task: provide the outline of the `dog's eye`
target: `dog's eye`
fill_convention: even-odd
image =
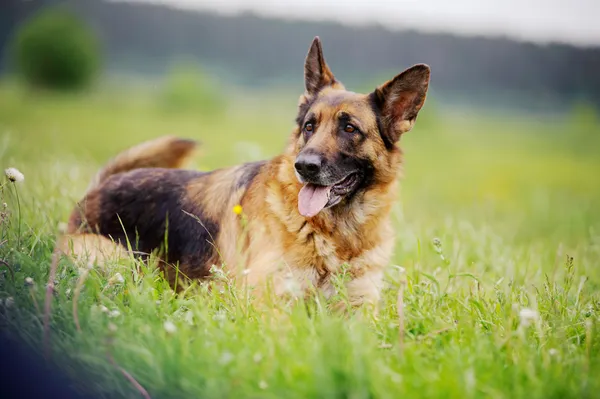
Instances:
[[[347,133],[353,133],[357,130],[353,125],[349,124],[348,124],[344,127],[344,131]]]
[[[305,124],[304,129],[306,132],[311,133],[313,132],[313,127],[312,123],[309,122]]]

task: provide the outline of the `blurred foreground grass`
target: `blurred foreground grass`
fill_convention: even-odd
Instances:
[[[107,351],[155,397],[337,397],[341,398],[406,397],[595,397],[600,387],[600,293],[600,126],[595,118],[577,115],[551,119],[487,116],[476,113],[437,113],[433,102],[423,110],[415,129],[402,140],[406,159],[402,198],[393,215],[399,235],[379,318],[362,312],[344,317],[329,314],[324,303],[297,304],[277,302],[269,309],[256,309],[248,304],[243,293],[228,290],[221,292],[195,287],[187,295],[175,296],[153,270],[140,265],[140,271],[131,274],[132,265],[114,264],[108,276],[61,262],[52,318],[54,361],[74,379],[80,389],[105,397],[140,396],[106,358]],[[20,218],[13,185],[5,184],[1,195],[8,204],[9,217],[0,228],[0,256],[15,270],[15,280],[6,271],[0,279],[0,299],[13,298],[15,303],[2,309],[2,328],[41,350],[41,318],[35,303],[40,307],[56,231],[101,164],[127,146],[167,133],[198,139],[203,143],[195,168],[210,169],[273,156],[283,148],[293,125],[297,97],[248,92],[229,102],[223,110],[165,106],[157,90],[112,90],[76,95],[25,92],[13,84],[0,84],[0,167],[17,166],[27,177],[17,186],[21,210]],[[82,332],[76,332],[73,315],[75,295]],[[399,287],[404,287],[403,312],[397,311]],[[34,279],[33,288],[24,284],[27,277]],[[113,277],[119,271],[125,282]]]

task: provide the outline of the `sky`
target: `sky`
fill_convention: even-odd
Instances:
[[[544,43],[555,41],[587,46],[600,46],[600,0],[362,0],[298,0],[286,1],[264,0],[129,0],[127,1],[161,3],[183,8],[210,10],[228,14],[233,14],[245,11],[252,11],[260,15],[300,19],[323,20],[332,20],[351,25],[377,23],[393,30],[409,28],[432,32],[446,32],[470,35],[506,36],[518,39]]]

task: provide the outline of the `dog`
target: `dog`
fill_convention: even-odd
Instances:
[[[167,136],[144,143],[123,152],[107,164],[99,173],[85,195],[72,212],[66,233],[59,242],[60,251],[74,258],[86,256],[94,262],[102,262],[115,255],[158,253],[162,270],[171,285],[176,286],[183,276],[189,279],[207,279],[213,265],[222,265],[235,281],[243,281],[259,295],[269,286],[276,295],[285,295],[292,281],[305,295],[316,290],[329,298],[336,293],[332,278],[343,268],[347,273],[347,300],[351,306],[378,303],[383,280],[383,272],[392,255],[395,241],[390,215],[399,188],[402,154],[398,144],[400,137],[414,126],[418,113],[424,104],[430,79],[430,68],[423,63],[411,67],[365,95],[349,91],[336,79],[325,61],[320,40],[316,36],[305,59],[305,92],[300,96],[295,127],[283,154],[269,160],[206,172],[179,169],[193,154],[197,145],[193,141]]]

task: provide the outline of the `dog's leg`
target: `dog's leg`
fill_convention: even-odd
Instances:
[[[100,266],[109,261],[114,261],[120,259],[129,258],[129,253],[126,248],[104,236],[96,234],[89,233],[87,234],[67,234],[60,238],[58,245],[59,250],[77,264],[85,263],[86,265],[90,264]]]

